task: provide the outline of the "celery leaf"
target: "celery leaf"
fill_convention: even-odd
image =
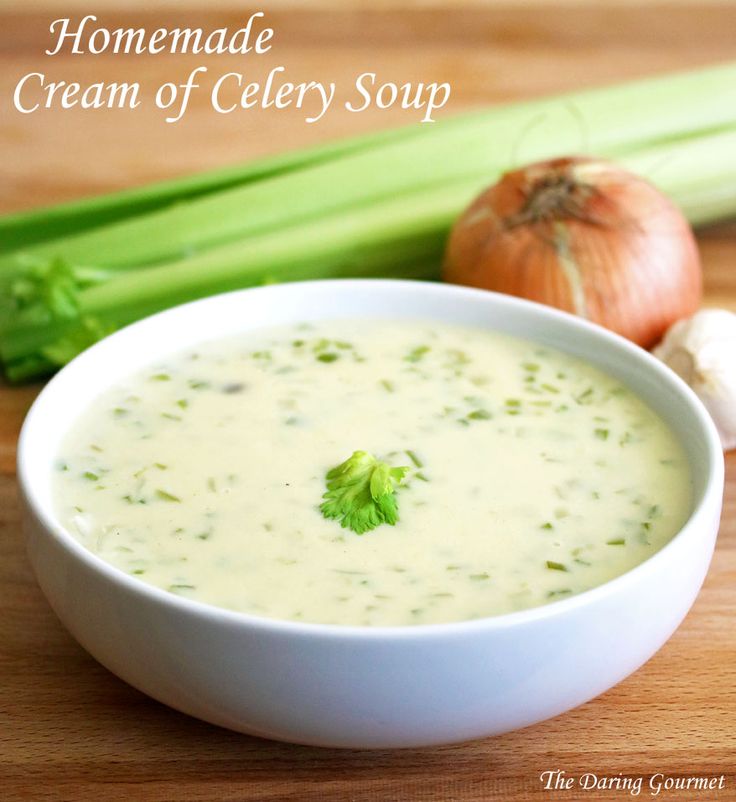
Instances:
[[[53,258],[47,261],[26,265],[22,273],[11,281],[7,292],[18,311],[36,306],[43,310],[53,319],[73,319],[79,316],[79,291],[97,285],[110,279],[112,271],[89,267],[73,266],[61,258]]]
[[[398,509],[395,494],[409,467],[392,467],[364,451],[356,451],[349,458],[326,473],[327,491],[323,496],[325,500],[319,508],[326,518],[339,520],[342,526],[360,534],[370,531],[384,523],[394,525],[398,519]]]
[[[57,367],[65,365],[83,351],[101,339],[115,331],[115,326],[106,323],[95,317],[85,316],[65,330],[64,334],[55,340],[43,346],[39,350],[40,355]]]

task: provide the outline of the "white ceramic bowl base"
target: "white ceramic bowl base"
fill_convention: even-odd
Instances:
[[[246,733],[305,744],[360,748],[411,747],[452,742],[505,732],[549,718],[589,700],[622,680],[656,652],[681,622],[697,595],[710,561],[718,527],[723,484],[723,461],[717,434],[702,405],[684,383],[644,351],[598,327],[546,307],[495,294],[451,286],[406,282],[349,280],[272,286],[222,295],[167,311],[123,330],[91,348],[60,372],[43,390],[28,415],[19,444],[18,468],[29,554],[41,588],[62,622],[85,649],[119,677],[156,699],[193,716]],[[585,358],[628,384],[668,422],[683,443],[691,465],[695,503],[691,519],[666,547],[632,571],[591,591],[539,608],[471,622],[392,628],[343,627],[280,621],[231,612],[178,597],[130,577],[89,552],[55,521],[51,498],[52,467],[60,439],[81,410],[111,383],[161,357],[196,344],[267,325],[348,316],[426,319],[492,328],[536,340]]]

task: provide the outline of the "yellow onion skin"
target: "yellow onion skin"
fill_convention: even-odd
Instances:
[[[695,313],[701,301],[702,275],[697,245],[690,226],[680,210],[648,182],[608,162],[579,156],[540,162],[505,174],[498,182],[482,193],[459,218],[450,234],[443,267],[444,281],[496,291],[544,303],[579,315],[604,326],[648,349],[659,341],[672,322]]]

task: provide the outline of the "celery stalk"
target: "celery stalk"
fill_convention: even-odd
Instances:
[[[692,225],[701,225],[727,219],[736,215],[736,126],[730,129],[707,136],[662,144],[623,156],[617,161],[631,172],[644,176],[679,205]]]
[[[411,277],[437,279],[448,223],[474,190],[466,180],[454,186],[442,185],[432,191],[393,198],[365,209],[350,210],[341,214],[291,228],[287,237],[283,232],[271,232],[165,265],[123,273],[111,280],[78,292],[79,314],[68,320],[54,319],[44,306],[37,305],[22,311],[0,337],[0,357],[11,362],[47,345],[85,317],[99,317],[117,326],[175,304],[235,288],[277,281],[307,279],[318,273],[321,278],[389,275],[398,277],[395,265],[410,265]]]
[[[5,374],[9,381],[15,383],[26,381],[51,373],[83,349],[75,347],[64,359],[43,356],[50,346],[56,346],[66,338],[75,338],[79,327],[79,320],[57,320],[47,322],[44,327],[32,326],[16,328],[9,339],[8,353],[16,352],[17,356],[6,359]],[[377,263],[370,257],[360,264],[360,268],[356,270],[349,261],[342,263],[338,261],[327,265],[323,278],[351,278],[383,276],[390,272],[390,278],[420,280],[437,279],[439,275],[439,262],[444,243],[444,238],[441,243],[430,240],[427,244],[426,254],[418,247],[411,248],[411,257],[403,261],[388,261],[385,254],[376,254]],[[160,294],[149,300],[148,306],[133,305],[121,306],[105,316],[104,322],[113,330],[170,307],[170,303]],[[290,271],[290,280],[310,279],[314,276],[315,264],[305,263]],[[237,283],[237,287],[223,286],[220,291],[261,285],[272,282],[252,276]],[[202,297],[200,293],[190,295],[182,294],[176,303],[181,303]],[[97,336],[84,345],[93,345]]]
[[[343,208],[371,204],[381,198],[472,175],[485,176],[487,181],[517,161],[530,161],[572,151],[586,150],[600,155],[614,156],[651,144],[736,123],[736,65],[721,67],[502,107],[453,125],[436,124],[425,136],[381,144],[238,187],[226,189],[198,199],[0,256],[0,276],[58,256],[74,265],[124,268],[152,265],[186,257],[227,242],[323,216]]]
[[[505,107],[423,128],[422,136],[408,133],[360,147],[340,149],[301,162],[288,156],[270,172],[262,166],[235,187],[202,190],[208,194],[142,214],[146,190],[132,191],[129,207],[126,200],[109,201],[111,213],[135,212],[136,216],[53,240],[32,244],[0,256],[0,357],[11,380],[19,381],[53,370],[109,330],[169,306],[225,290],[277,281],[348,276],[437,278],[446,235],[452,222],[476,193],[516,163],[582,150],[617,159],[623,166],[650,179],[683,208],[692,222],[703,223],[736,214],[736,81],[736,64],[718,68]],[[156,202],[168,203],[177,191],[188,192],[186,179],[174,190],[152,190]],[[84,226],[79,206],[67,219]],[[10,227],[20,238],[30,230]]]
[[[363,151],[382,143],[420,136],[425,129],[405,127],[370,133],[262,158],[239,165],[208,171],[111,193],[21,212],[0,217],[0,253],[80,233],[96,227],[160,209],[166,206],[290,172],[308,165],[318,164],[340,155]]]
[[[379,276],[437,278],[446,236],[454,219],[481,188],[497,176],[477,176],[450,183],[440,183],[430,190],[422,190],[295,225],[283,231],[268,232],[163,265],[121,273],[113,279],[78,292],[79,315],[66,320],[54,319],[43,306],[34,306],[18,314],[0,337],[0,357],[8,363],[8,376],[17,381],[50,362],[36,359],[42,351],[73,331],[81,319],[92,318],[116,327],[170,306],[217,292],[276,281],[352,276]],[[710,220],[736,214],[736,164],[722,157],[736,148],[736,129],[706,136],[644,148],[621,158],[620,163],[653,181],[691,216],[699,216],[699,204],[705,197],[712,199]]]

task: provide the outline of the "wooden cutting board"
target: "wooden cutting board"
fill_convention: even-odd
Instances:
[[[0,800],[149,801],[302,800],[372,802],[476,800],[609,800],[630,798],[624,790],[545,791],[539,777],[543,771],[561,769],[574,778],[587,771],[605,777],[724,775],[725,790],[661,793],[656,800],[736,800],[736,457],[729,458],[723,522],[713,566],[693,610],[669,643],[644,668],[603,696],[563,716],[516,733],[451,747],[395,752],[344,752],[277,744],[231,733],[190,719],[144,697],[96,664],[61,627],[36,587],[24,552],[14,481],[15,444],[23,416],[39,387],[0,388]],[[302,79],[335,79],[348,85],[355,75],[370,68],[393,80],[450,80],[454,94],[444,116],[486,103],[610,81],[736,57],[736,5],[696,2],[671,4],[581,3],[562,10],[553,3],[440,3],[411,10],[409,1],[381,11],[354,0],[329,7],[287,0],[265,7],[277,35],[273,58],[257,63],[230,58],[207,62],[213,71],[242,70],[257,77],[279,62]],[[76,5],[44,1],[22,11],[0,6],[0,149],[0,211],[10,211],[171,176],[365,130],[414,121],[405,111],[337,113],[310,127],[295,113],[219,116],[197,101],[180,124],[168,127],[154,111],[51,111],[25,116],[15,113],[7,102],[19,77],[38,68],[64,80],[139,80],[147,86],[181,78],[197,61],[196,57],[150,58],[41,56],[49,41],[47,24]],[[155,12],[151,4],[103,2],[98,7],[100,22],[110,26],[238,25],[243,9],[207,10],[190,2]],[[736,228],[723,227],[700,234],[708,304],[736,308]],[[570,149],[583,148],[584,135]]]

